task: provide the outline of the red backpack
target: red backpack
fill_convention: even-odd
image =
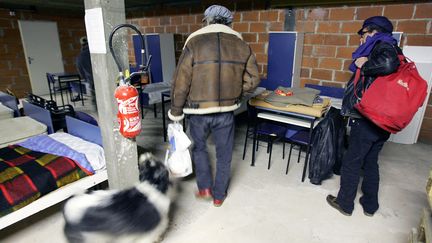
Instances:
[[[403,55],[399,55],[400,64],[397,71],[389,75],[377,77],[370,86],[364,93],[360,101],[354,106],[361,114],[386,131],[393,133],[397,133],[407,126],[419,108],[423,105],[427,92],[427,82],[420,76],[414,63]],[[356,76],[354,80],[355,87],[360,78],[360,69],[357,69]]]

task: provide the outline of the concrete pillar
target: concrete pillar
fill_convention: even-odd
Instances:
[[[101,130],[108,172],[108,180],[110,188],[120,189],[129,187],[138,182],[139,173],[138,172],[137,146],[135,141],[122,137],[119,131],[119,126],[117,120],[117,104],[114,97],[114,92],[117,86],[114,82],[118,76],[118,69],[110,53],[108,43],[111,30],[119,24],[126,23],[124,0],[85,0],[86,17],[86,29],[91,55],[92,66],[95,86],[99,119],[99,125]],[[123,28],[115,33],[113,40],[113,46],[122,64],[122,68],[128,68],[127,43],[127,28]]]

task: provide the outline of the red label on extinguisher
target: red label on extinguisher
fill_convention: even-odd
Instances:
[[[119,86],[116,90],[115,95],[118,105],[118,117],[120,128],[120,132],[124,137],[131,138],[136,137],[140,133],[141,129],[141,121],[139,111],[138,96],[138,92],[134,87],[130,86]]]

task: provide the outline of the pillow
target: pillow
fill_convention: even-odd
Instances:
[[[81,153],[85,154],[89,162],[95,171],[102,170],[106,168],[104,153],[104,151],[102,147],[94,143],[89,142],[78,137],[76,137],[67,133],[54,133],[49,135],[52,138],[58,141]]]
[[[84,153],[81,153],[58,141],[52,138],[47,135],[43,134],[43,135],[34,136],[18,144],[18,145],[34,151],[61,156],[67,157],[73,160],[80,165],[80,167],[90,174],[94,174],[95,172]]]

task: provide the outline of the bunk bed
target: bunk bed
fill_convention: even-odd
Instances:
[[[105,166],[105,160],[103,156],[102,140],[99,127],[71,117],[66,116],[66,124],[68,133],[56,133],[48,135],[40,135],[33,137],[14,145],[10,145],[6,148],[0,149],[0,157],[1,156],[10,156],[7,154],[1,154],[6,149],[14,149],[20,153],[28,153],[39,154],[38,158],[54,156],[48,153],[41,155],[42,152],[31,150],[27,152],[27,144],[37,144],[40,138],[51,141],[55,141],[58,146],[67,146],[78,154],[84,155],[92,167],[87,168],[81,164],[76,164],[81,170],[81,176],[85,172],[84,177],[75,181],[67,179],[60,181],[54,181],[58,188],[51,192],[47,191],[40,193],[40,197],[34,200],[23,197],[31,203],[24,206],[21,201],[14,207],[10,209],[2,210],[2,217],[0,217],[0,230],[39,212],[64,200],[75,194],[86,190],[107,180],[107,172]],[[10,181],[10,177],[5,172],[0,170],[0,204],[6,202],[5,198],[9,200],[20,199],[21,196],[17,194],[12,197],[6,197],[18,192],[10,192],[17,186],[5,185],[6,181]],[[35,119],[42,123],[47,127],[52,126],[52,121],[43,114],[47,111],[40,107],[31,107],[32,111],[27,110],[27,114],[31,119]],[[37,187],[45,188],[44,182],[39,179]],[[31,162],[38,167],[44,168],[39,159],[37,163]],[[47,149],[57,149],[50,146],[41,146]],[[98,146],[99,148],[96,155],[94,153]],[[71,159],[65,157],[69,164]],[[24,148],[20,145],[26,145]],[[34,175],[30,175],[26,177],[31,177]]]

